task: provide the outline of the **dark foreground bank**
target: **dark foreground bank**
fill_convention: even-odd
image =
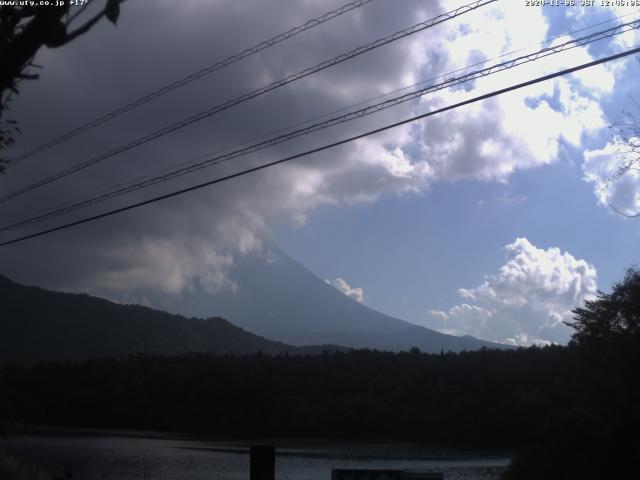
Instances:
[[[159,436],[145,432],[77,432],[51,431],[44,435],[20,435],[8,440],[0,440],[0,450],[4,448],[27,464],[38,469],[42,478],[50,480],[52,475],[64,476],[65,468],[72,473],[72,480],[130,480],[144,478],[178,478],[182,480],[221,479],[249,479],[249,444],[269,442],[274,439],[213,440],[186,436],[163,435]],[[444,472],[446,480],[497,480],[508,464],[509,458],[502,453],[483,453],[426,447],[412,444],[364,443],[337,440],[281,439],[276,439],[275,479],[329,480],[333,468],[404,469]]]
[[[368,351],[337,352],[318,356],[220,356],[192,354],[175,357],[147,356],[25,366],[7,365],[0,368],[0,402],[5,424],[45,424],[193,432],[223,437],[297,437],[397,440],[480,449],[518,449],[528,452],[515,462],[510,478],[532,478],[528,472],[545,472],[544,478],[578,478],[551,475],[559,469],[598,467],[595,471],[606,472],[628,464],[640,455],[638,446],[640,342],[632,336],[567,347],[532,348],[513,351],[485,351],[437,355],[415,352],[395,353]]]
[[[507,475],[509,479],[548,478],[618,478],[640,458],[640,277],[640,272],[630,270],[622,283],[575,311],[575,332],[570,346],[435,354],[426,354],[416,351],[393,353],[367,350],[325,353],[317,356],[187,354],[173,357],[140,355],[119,359],[90,360],[79,363],[48,363],[27,366],[9,365],[0,366],[0,408],[4,424],[43,424],[195,432],[221,437],[296,437],[397,440],[459,447],[522,449]]]

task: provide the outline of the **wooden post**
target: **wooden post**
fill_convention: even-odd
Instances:
[[[275,447],[271,446],[250,446],[250,480],[274,480],[275,476]]]

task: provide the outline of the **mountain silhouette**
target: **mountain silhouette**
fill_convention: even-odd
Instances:
[[[140,292],[141,297],[149,300],[151,304],[165,310],[190,316],[205,317],[213,315],[219,315],[252,332],[273,339],[295,345],[320,344],[332,344],[350,347],[392,350],[406,350],[415,347],[427,352],[474,350],[484,347],[493,348],[508,348],[503,345],[480,340],[470,336],[458,336],[448,335],[389,316],[368,307],[343,294],[273,245],[268,245],[259,253],[253,253],[237,258],[228,275],[239,288],[211,294],[195,279],[193,288],[177,296],[163,295],[148,291]]]

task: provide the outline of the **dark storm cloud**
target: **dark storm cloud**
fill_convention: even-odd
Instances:
[[[382,195],[424,191],[432,181],[465,178],[505,180],[511,171],[553,162],[562,135],[579,144],[583,132],[602,127],[599,107],[576,80],[563,79],[535,91],[502,97],[401,128],[297,161],[100,221],[1,249],[0,272],[20,281],[73,290],[151,288],[176,292],[188,286],[195,275],[211,290],[234,287],[225,275],[237,255],[256,249],[275,221],[302,222],[317,205],[342,205],[374,200]],[[42,51],[36,62],[42,65],[42,79],[24,84],[13,111],[24,132],[18,141],[17,152],[28,149],[168,83],[336,7],[344,2],[248,1],[137,1],[126,2],[117,29],[105,21],[84,37],[62,49]],[[0,205],[0,223],[5,223],[42,209],[311,118],[466,65],[480,55],[489,58],[543,39],[548,29],[542,13],[526,11],[514,2],[500,2],[499,7],[487,8],[394,43],[270,93]],[[0,182],[0,192],[10,191],[50,174],[64,169],[172,123],[444,11],[438,2],[376,0],[371,4],[187,86],[12,168]],[[417,104],[407,104],[355,122],[315,134],[64,217],[66,221],[130,203],[317,146],[440,106],[470,97],[461,89],[434,94]],[[526,95],[542,95],[547,87],[564,92],[558,110],[525,102]],[[563,132],[526,129],[527,125],[564,124]],[[493,89],[492,79],[476,83],[483,89]],[[518,79],[516,74],[499,77],[505,83]]]
[[[0,272],[22,281],[61,288],[82,289],[116,281],[151,284],[168,289],[182,288],[191,276],[223,271],[232,261],[231,253],[253,249],[276,218],[300,219],[315,205],[375,194],[387,170],[374,163],[358,177],[349,177],[358,166],[358,146],[349,146],[307,159],[303,166],[282,167],[87,225],[5,248],[0,253]],[[127,2],[117,28],[106,22],[64,49],[42,51],[36,61],[43,66],[40,80],[23,84],[21,95],[13,102],[13,112],[24,133],[18,140],[16,152],[26,150],[172,81],[344,3],[336,2]],[[9,201],[0,207],[0,220],[3,224],[50,206],[195,157],[382,93],[384,88],[398,88],[412,60],[407,41],[401,41],[264,96],[52,184]],[[61,170],[183,118],[438,13],[438,6],[430,1],[427,13],[423,2],[403,2],[403,9],[394,2],[379,1],[215,74],[199,80],[152,103],[17,165],[0,182],[3,193]],[[80,217],[229,172],[247,164],[270,160],[358,132],[401,114],[397,111],[285,144],[259,154],[95,207],[66,218]],[[224,279],[212,280],[212,286],[224,286]],[[175,276],[180,278],[151,280],[155,276]],[[433,34],[425,31],[422,40]]]

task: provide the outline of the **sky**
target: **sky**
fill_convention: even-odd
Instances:
[[[621,151],[613,125],[638,112],[640,60],[632,56],[468,105],[199,191],[43,237],[0,248],[0,272],[20,282],[69,291],[140,290],[176,293],[188,290],[196,278],[212,295],[237,286],[232,277],[234,260],[273,243],[348,296],[386,314],[442,331],[513,344],[565,343],[570,337],[571,310],[622,278],[625,269],[638,263],[640,219],[623,216],[640,211],[640,176],[631,173],[608,185],[620,162],[635,158]],[[278,89],[0,205],[0,223],[4,225],[65,202],[325,115],[428,81],[432,83],[637,19],[640,13],[631,7],[525,6],[525,2],[500,0]],[[18,154],[191,73],[342,5],[345,1],[132,0],[124,4],[117,26],[102,21],[89,33],[61,49],[42,49],[36,59],[41,79],[24,83],[11,104],[11,115],[22,128],[13,151]],[[168,125],[374,40],[461,6],[464,2],[374,0],[368,4],[194,82],[84,134],[15,165],[0,180],[0,192],[12,191]],[[316,147],[507,86],[638,46],[640,38],[636,30],[421,97],[371,116],[301,138],[64,216],[12,232],[0,232],[1,241],[181,188]]]

